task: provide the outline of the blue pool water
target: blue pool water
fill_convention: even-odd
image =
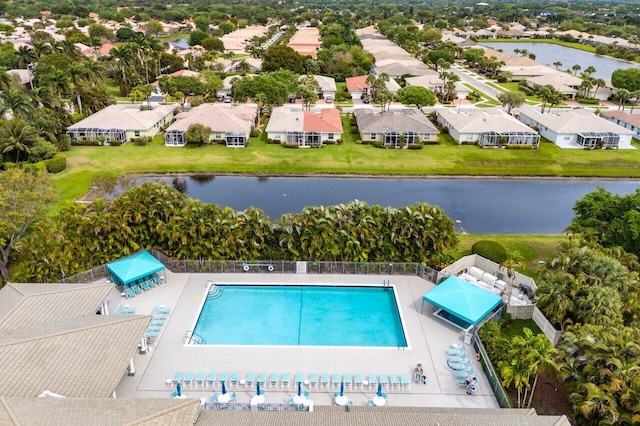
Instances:
[[[205,339],[205,344],[237,345],[365,346],[407,347],[393,288],[371,287],[315,286],[218,286],[223,289],[220,297],[205,301],[196,325],[194,332]]]

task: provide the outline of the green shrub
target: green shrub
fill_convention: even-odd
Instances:
[[[359,139],[354,142],[357,144],[363,144],[363,141]]]
[[[67,163],[65,154],[59,153],[49,159],[44,161],[44,166],[45,164],[46,170],[50,173],[58,173],[66,169]]]
[[[479,255],[500,264],[507,260],[508,257],[506,249],[499,243],[495,241],[491,240],[480,240],[473,244],[471,248],[471,253]]]
[[[256,129],[252,129],[250,132],[250,137],[256,137],[260,135],[260,132]]]
[[[419,150],[423,149],[423,145],[421,144],[410,144],[409,146],[408,144],[408,149],[411,150]]]
[[[197,97],[191,98],[190,103],[192,107],[196,107],[203,104],[204,102],[204,101],[203,97],[199,96]]]
[[[139,137],[133,138],[132,137],[131,142],[133,142],[135,146],[144,146],[148,144],[149,143],[151,143],[152,139],[150,136],[141,136],[143,137]],[[110,142],[113,143],[113,142],[114,141]]]
[[[577,99],[580,104],[591,105],[599,105],[600,103],[601,102],[597,99],[587,98],[579,98]]]
[[[281,144],[281,141],[277,139],[269,139],[268,137],[267,142],[269,144]]]
[[[343,139],[342,138],[338,138],[336,141],[336,143],[340,145],[341,144],[343,143]]]
[[[49,171],[47,166],[45,163],[51,160],[44,160],[35,163],[25,164],[24,165],[25,170],[29,170],[34,173],[43,172]]]
[[[322,144],[327,145],[332,145],[336,144],[336,141],[334,140],[327,140],[322,142],[324,143]]]
[[[448,127],[443,125],[443,126],[440,127],[440,131],[445,134],[449,134],[449,131]]]
[[[71,146],[71,141],[67,135],[62,135],[57,141],[56,145],[59,151],[63,152],[68,151],[70,150]]]
[[[99,141],[95,140],[74,140],[70,142],[72,146],[99,146]]]
[[[521,149],[519,150],[526,149],[533,149],[535,148],[534,145],[530,144],[508,144],[504,145],[506,148],[507,149],[517,149],[515,150]]]
[[[290,143],[282,142],[281,145],[285,148],[290,148],[295,149],[299,148],[298,144],[296,143]]]
[[[383,145],[382,141],[374,141],[373,144],[374,147],[378,148],[382,148],[383,146]]]
[[[122,145],[122,141],[118,140],[113,140],[109,142],[109,146],[120,146]]]
[[[209,143],[213,144],[222,145],[226,145],[226,140],[222,139],[214,139]]]

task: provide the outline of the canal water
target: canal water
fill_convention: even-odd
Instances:
[[[452,220],[459,221],[456,229],[475,234],[561,234],[572,221],[574,203],[584,195],[599,187],[621,195],[635,192],[640,186],[639,180],[573,179],[489,179],[467,178],[362,178],[226,176],[199,175],[178,177],[166,176],[158,177],[150,176],[140,177],[134,182],[138,184],[145,180],[160,180],[181,189],[191,198],[240,210],[253,206],[260,208],[274,221],[286,213],[299,213],[305,206],[318,205],[332,205],[349,202],[355,199],[384,206],[403,207],[418,201],[440,206]]]
[[[482,45],[496,50],[500,49],[506,52],[514,53],[515,49],[526,49],[528,52],[537,55],[535,60],[542,63],[555,68],[554,62],[559,61],[563,64],[558,68],[563,71],[571,68],[577,64],[581,66],[581,70],[578,75],[590,65],[596,67],[596,72],[592,75],[597,78],[610,79],[613,72],[618,69],[636,68],[640,68],[640,64],[636,64],[618,60],[609,57],[599,56],[589,52],[558,45],[547,43],[515,42],[489,42],[481,41]]]

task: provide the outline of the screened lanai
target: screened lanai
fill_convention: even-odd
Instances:
[[[291,144],[296,144],[301,147],[322,146],[321,132],[289,131],[291,132],[286,132],[286,143]]]
[[[69,128],[66,133],[70,140],[74,141],[95,140],[99,140],[99,137],[104,137],[104,142],[119,141],[124,144],[126,141],[126,131],[123,129],[107,128],[109,129],[97,128]]]
[[[490,131],[481,133],[478,142],[479,145],[484,146],[517,145],[532,145],[536,147],[538,146],[540,139],[540,135],[535,132],[516,131],[502,132]]]
[[[183,130],[167,130],[164,137],[166,146],[186,146],[186,139],[185,134],[187,133]]]
[[[410,145],[419,144],[420,142],[420,133],[414,132],[384,132],[383,135],[383,146],[391,146],[397,148],[405,148]]]
[[[578,144],[587,148],[595,148],[602,144],[601,146],[605,148],[617,148],[619,145],[620,135],[610,132],[586,132],[584,133],[578,133],[577,142]]]
[[[472,284],[456,276],[451,276],[430,291],[423,295],[423,300],[434,306],[434,315],[447,322],[459,328],[467,330],[481,322],[486,316],[502,303],[502,297]]]

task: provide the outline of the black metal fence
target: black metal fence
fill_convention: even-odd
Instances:
[[[227,260],[183,260],[173,259],[156,249],[149,251],[171,271],[177,273],[275,273],[294,274],[298,273],[315,274],[393,275],[416,275],[435,283],[438,271],[419,263],[411,262],[351,262],[329,261],[287,261],[281,260],[273,261]],[[90,283],[110,276],[105,265],[101,265],[90,270],[74,275],[62,278],[61,283]]]
[[[490,359],[477,333],[477,329],[474,329],[473,334],[473,345],[476,351],[480,356],[480,362],[489,381],[489,383],[501,408],[513,408],[510,399],[502,385]]]
[[[252,407],[250,403],[241,403],[237,402],[231,403],[205,402],[202,408],[209,411],[250,411],[254,410],[259,411],[289,412],[296,411],[308,411],[308,407],[302,405],[285,403],[263,403]]]

